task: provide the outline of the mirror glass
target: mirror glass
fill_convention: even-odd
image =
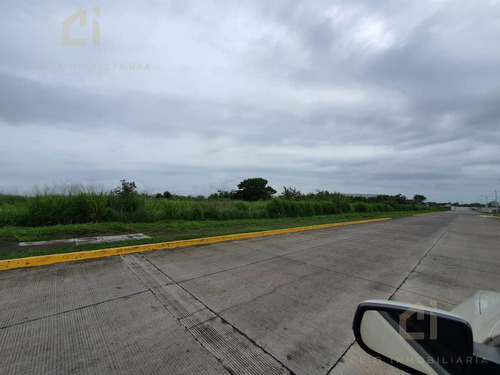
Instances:
[[[395,362],[403,364],[425,374],[461,374],[465,372],[467,364],[473,360],[472,353],[472,340],[469,326],[463,322],[437,315],[431,312],[411,309],[399,311],[379,310],[366,310],[362,317],[360,325],[360,333],[363,343],[371,350]]]

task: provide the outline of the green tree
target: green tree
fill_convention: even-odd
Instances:
[[[115,195],[120,196],[126,197],[132,195],[136,193],[136,186],[135,182],[128,182],[127,180],[123,179],[121,181],[120,179],[121,185],[122,186],[118,186],[114,191]]]
[[[111,204],[116,209],[124,213],[133,213],[144,209],[145,203],[144,195],[141,196],[136,190],[136,186],[135,182],[129,182],[124,179],[120,180],[121,185],[114,189],[114,194],[115,198]]]
[[[406,196],[405,196],[401,194],[397,194],[394,198],[397,202],[397,203],[402,204],[406,204],[411,202],[407,202],[407,200]]]
[[[417,194],[418,195],[414,195],[413,199],[415,202],[420,204],[424,202],[427,198],[425,196]]]
[[[283,191],[280,195],[281,198],[288,200],[299,200],[302,196],[301,192],[297,189],[293,187],[289,187],[283,186]]]
[[[243,181],[238,184],[238,190],[234,193],[233,198],[248,201],[269,200],[277,192],[273,188],[267,185],[268,181],[262,178],[251,178]]]

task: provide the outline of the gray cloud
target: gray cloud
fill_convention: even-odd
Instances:
[[[111,188],[122,178],[136,180],[142,188],[152,191],[170,190],[187,194],[207,194],[220,188],[232,189],[242,178],[264,176],[276,187],[290,184],[306,191],[324,189],[349,192],[421,194],[438,201],[476,201],[483,192],[494,188],[500,172],[499,81],[500,52],[495,47],[499,34],[499,6],[496,2],[450,1],[421,1],[403,5],[398,1],[364,1],[310,2],[296,1],[208,2],[194,1],[150,2],[140,6],[111,1],[100,6],[101,46],[71,47],[61,46],[61,21],[77,9],[69,4],[8,1],[0,6],[1,21],[0,98],[0,189],[6,191],[29,191],[35,184],[76,182],[91,183]],[[89,37],[89,29],[71,28],[79,37]],[[110,65],[111,69],[90,70],[90,64]],[[84,64],[85,69],[68,69],[69,64]],[[91,2],[81,5],[93,17]]]

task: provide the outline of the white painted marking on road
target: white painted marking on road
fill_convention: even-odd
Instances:
[[[61,245],[65,244],[76,245],[90,244],[107,243],[128,240],[135,240],[152,238],[148,236],[141,233],[135,234],[111,236],[91,237],[78,238],[55,240],[44,241],[26,242],[21,242],[16,246],[32,246],[55,245]]]

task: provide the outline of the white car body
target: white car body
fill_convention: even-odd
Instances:
[[[459,316],[465,320],[471,325],[473,333],[474,341],[491,346],[500,346],[500,293],[485,291],[479,291],[449,312]]]

